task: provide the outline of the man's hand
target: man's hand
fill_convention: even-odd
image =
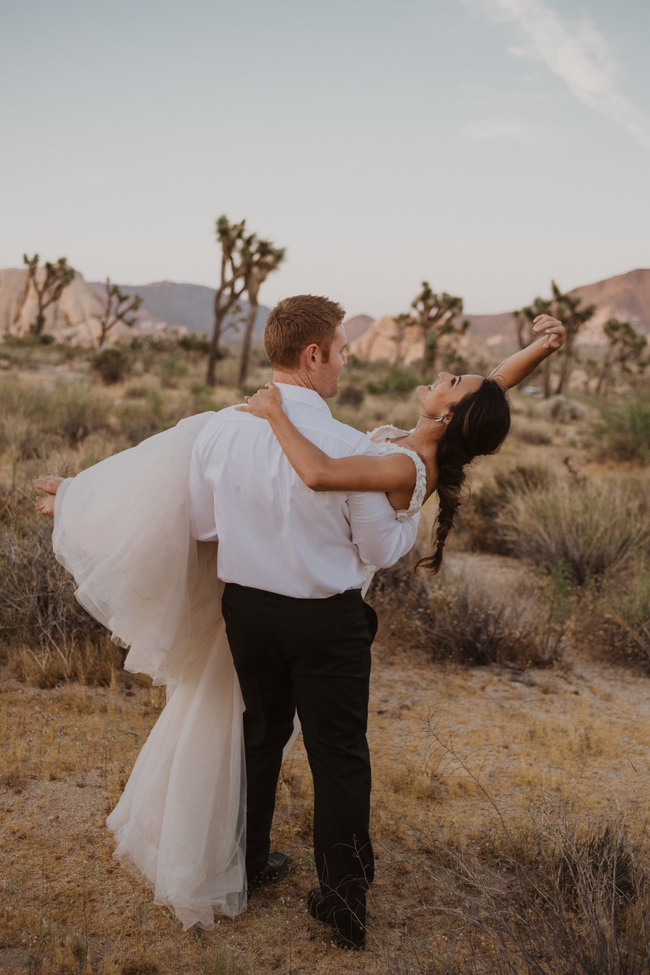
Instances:
[[[549,348],[555,350],[559,349],[564,343],[566,334],[566,330],[563,324],[558,320],[546,314],[542,314],[534,319],[533,328],[533,332],[546,332],[546,340],[542,348]]]
[[[249,413],[260,418],[267,419],[274,410],[281,407],[282,399],[281,393],[273,383],[267,383],[264,388],[260,389],[253,395],[245,397],[245,405],[235,406],[236,410]]]

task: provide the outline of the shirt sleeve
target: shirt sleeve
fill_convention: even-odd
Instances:
[[[396,519],[395,512],[384,494],[377,492],[364,492],[349,495],[348,501],[352,539],[363,562],[382,568],[391,566],[410,550],[415,543],[420,516],[419,512],[402,523]]]
[[[394,564],[414,546],[420,518],[419,512],[403,522],[397,521],[395,511],[383,492],[356,492],[349,495],[348,500],[352,538],[364,563],[381,568],[386,568]],[[375,444],[365,438],[353,453],[376,456],[379,452]]]
[[[190,467],[189,486],[191,517],[192,527],[194,538],[199,541],[218,541],[214,505],[214,493],[205,475],[201,456],[195,444],[192,454]]]

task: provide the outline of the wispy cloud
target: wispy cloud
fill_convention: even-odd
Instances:
[[[499,20],[515,23],[524,33],[526,44],[511,47],[510,52],[514,56],[541,61],[559,78],[564,82],[575,97],[588,107],[618,124],[646,148],[650,150],[650,119],[631,101],[618,91],[616,82],[617,66],[606,40],[589,20],[571,21],[564,19],[544,0],[478,0],[480,7]]]
[[[462,129],[461,134],[467,138],[478,141],[485,141],[504,140],[518,142],[531,145],[538,144],[541,140],[529,124],[523,122],[511,121],[500,119],[484,119],[478,122],[468,125]]]

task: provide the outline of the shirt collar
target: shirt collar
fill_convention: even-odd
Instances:
[[[278,382],[274,384],[280,389],[283,401],[299,402],[303,404],[311,407],[331,416],[331,411],[327,404],[316,391],[302,386]]]

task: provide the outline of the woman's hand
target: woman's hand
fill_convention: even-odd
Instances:
[[[546,332],[546,340],[542,347],[557,350],[564,344],[566,332],[565,326],[558,320],[546,314],[542,314],[534,319],[533,328],[534,332]]]
[[[248,412],[260,418],[267,419],[274,409],[281,407],[282,397],[280,392],[276,386],[272,383],[267,383],[264,388],[260,389],[253,395],[245,397],[245,404],[235,407],[237,411]]]

